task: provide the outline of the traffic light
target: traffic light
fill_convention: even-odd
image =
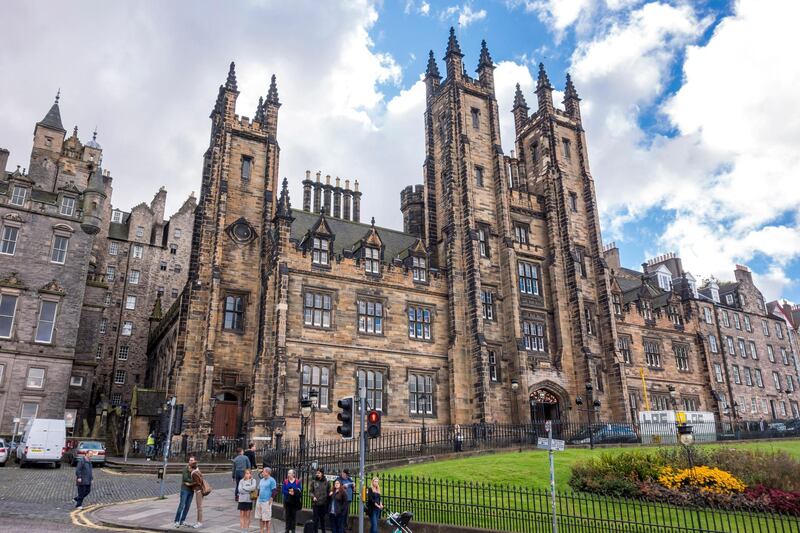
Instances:
[[[381,430],[381,416],[380,412],[375,410],[370,410],[367,415],[367,428],[366,430],[368,438],[376,438],[380,436]]]
[[[338,401],[338,406],[342,411],[337,415],[337,419],[342,423],[337,428],[337,432],[341,435],[343,439],[348,440],[353,438],[353,409],[354,405],[353,396],[345,397]]]

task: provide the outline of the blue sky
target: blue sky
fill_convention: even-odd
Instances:
[[[731,278],[735,263],[749,264],[766,297],[800,301],[800,238],[798,210],[800,203],[800,104],[794,95],[800,83],[799,38],[792,22],[800,18],[800,2],[789,0],[690,1],[652,0],[509,0],[444,2],[401,0],[333,2],[258,0],[222,4],[211,0],[121,3],[86,0],[69,5],[53,0],[32,3],[16,0],[3,5],[9,24],[0,54],[0,69],[19,81],[0,86],[0,145],[12,149],[10,165],[27,165],[33,123],[43,116],[60,86],[65,127],[77,124],[84,142],[97,125],[106,167],[115,175],[113,204],[124,209],[151,198],[162,184],[169,190],[168,207],[176,210],[190,191],[199,189],[201,159],[208,142],[208,113],[231,60],[236,60],[240,91],[237,112],[250,117],[273,72],[277,74],[282,105],[280,117],[281,175],[289,178],[296,204],[300,198],[300,182],[306,169],[361,181],[365,219],[375,215],[379,226],[400,227],[399,190],[422,179],[424,89],[420,81],[430,48],[441,61],[450,25],[455,25],[468,70],[476,68],[481,39],[486,39],[495,63],[504,150],[514,148],[510,110],[515,82],[521,83],[529,103],[534,102],[532,74],[542,60],[558,92],[570,70],[581,98],[592,173],[596,183],[604,240],[618,243],[625,265],[635,267],[650,256],[676,251],[696,277]],[[68,60],[52,60],[63,52]]]

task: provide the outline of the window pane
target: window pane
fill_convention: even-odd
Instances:
[[[54,326],[57,304],[56,302],[42,301],[40,308],[40,312],[36,335],[36,342],[51,343]]]
[[[10,337],[11,335],[17,300],[16,296],[6,294],[1,296],[0,297],[0,337]]]

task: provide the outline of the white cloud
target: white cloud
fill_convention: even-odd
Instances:
[[[487,13],[485,9],[473,10],[470,4],[464,4],[460,6],[457,5],[449,7],[442,11],[441,16],[442,21],[455,18],[460,28],[464,29],[474,22],[485,19],[487,17]]]
[[[405,5],[404,9],[404,13],[407,14],[415,13],[420,15],[425,16],[429,15],[430,11],[430,4],[426,1],[422,1],[418,4],[413,0],[408,0]]]

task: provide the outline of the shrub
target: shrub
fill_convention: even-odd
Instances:
[[[800,516],[800,491],[795,491],[791,492],[778,489],[768,488],[762,485],[758,485],[747,489],[745,496],[752,501],[764,504],[770,509],[780,512],[796,516]]]
[[[721,494],[742,493],[746,487],[741,481],[727,472],[716,468],[705,466],[677,470],[667,465],[661,471],[658,481],[661,485],[669,489],[678,490],[686,488],[696,489],[703,492],[711,492]]]
[[[774,452],[757,450],[753,451],[738,450],[730,447],[719,447],[711,450],[708,463],[719,468],[730,472],[749,486],[763,485],[763,486],[789,492],[800,491],[800,463],[787,453],[782,451]]]

